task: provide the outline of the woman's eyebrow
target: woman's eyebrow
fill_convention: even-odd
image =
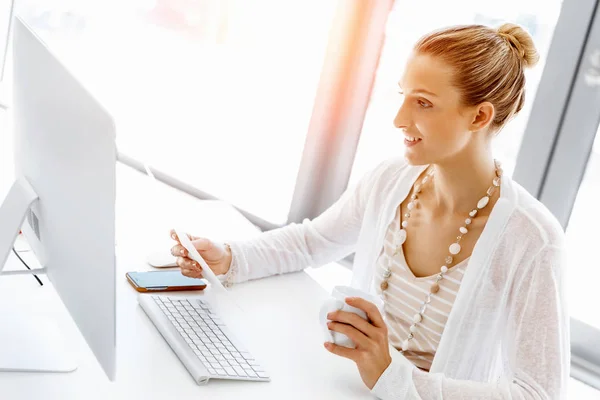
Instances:
[[[425,89],[416,89],[412,91],[412,94],[426,94],[434,97],[438,97],[436,94]],[[403,92],[403,90],[400,84],[398,84],[400,91]]]

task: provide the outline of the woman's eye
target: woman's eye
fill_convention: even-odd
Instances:
[[[423,108],[428,108],[432,106],[427,102],[420,100],[418,100],[418,104]]]

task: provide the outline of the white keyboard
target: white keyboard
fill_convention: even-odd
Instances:
[[[197,384],[205,384],[210,379],[228,379],[254,381],[269,381],[270,377],[250,353],[233,337],[224,324],[213,311],[208,302],[197,298],[192,298],[158,295],[140,294],[137,301],[192,376]]]

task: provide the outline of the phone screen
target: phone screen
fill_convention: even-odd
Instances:
[[[178,270],[171,270],[167,271],[157,271],[135,272],[129,272],[128,274],[138,287],[146,288],[169,287],[205,286],[206,282],[202,279],[186,277]]]

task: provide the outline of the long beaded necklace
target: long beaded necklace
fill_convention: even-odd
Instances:
[[[460,227],[456,241],[449,246],[449,254],[445,259],[445,264],[440,268],[440,272],[436,275],[435,282],[430,286],[430,290],[422,304],[418,313],[414,315],[409,335],[402,343],[400,352],[403,353],[409,349],[410,343],[422,320],[428,305],[431,301],[431,296],[439,291],[440,287],[440,281],[444,278],[444,274],[448,271],[448,267],[453,263],[453,257],[459,254],[461,250],[460,243],[464,235],[468,233],[467,227],[471,224],[473,219],[477,216],[479,210],[483,209],[488,205],[491,198],[501,183],[502,171],[500,163],[495,159],[495,176],[490,187],[487,190],[485,195],[478,202],[476,208],[469,212],[468,216]],[[406,230],[412,211],[416,208],[420,194],[424,185],[433,178],[434,170],[431,169],[422,180],[420,184],[415,185],[414,191],[407,206],[407,212],[404,216],[405,220],[401,222],[401,228],[395,233],[394,240],[394,245],[395,249],[392,256],[389,260],[388,265],[383,275],[383,280],[380,285],[383,297],[389,286],[389,280],[392,275],[392,259],[402,250],[402,246],[406,240],[407,236]]]

